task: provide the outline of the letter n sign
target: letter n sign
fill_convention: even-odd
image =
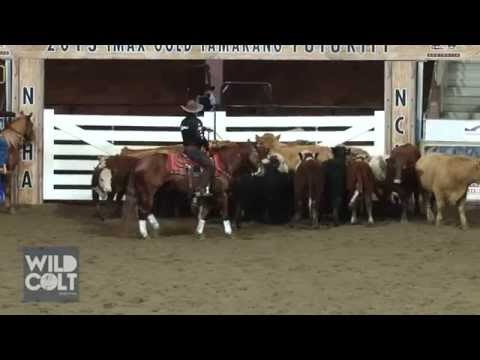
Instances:
[[[23,96],[23,105],[34,105],[34,88],[33,86],[29,86],[27,87],[23,87],[23,92],[22,90]]]
[[[407,96],[407,90],[405,89],[395,89],[395,106],[398,107],[404,107],[406,106]]]

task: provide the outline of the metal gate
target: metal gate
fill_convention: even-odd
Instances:
[[[179,125],[183,117],[108,116],[87,115],[58,115],[48,108],[44,113],[44,158],[43,188],[44,200],[91,200],[91,174],[98,161],[98,157],[118,154],[125,145],[132,148],[145,148],[182,142]],[[318,117],[230,117],[224,112],[206,112],[202,119],[204,126],[216,129],[217,139],[239,142],[254,141],[256,135],[263,135],[266,131],[281,136],[281,141],[305,140],[318,143],[325,146],[334,146],[342,143],[364,149],[372,155],[380,155],[385,153],[385,112],[377,112],[372,116],[360,116],[342,117],[338,116]]]

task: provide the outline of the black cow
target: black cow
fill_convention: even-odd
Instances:
[[[326,180],[326,191],[325,191],[327,203],[333,216],[334,225],[337,226],[340,224],[340,218],[344,219],[348,215],[347,202],[346,179],[346,168],[347,156],[350,152],[346,147],[338,146],[332,149],[332,151],[334,158],[330,159],[325,162]]]
[[[242,219],[273,224],[278,224],[287,223],[291,217],[293,212],[293,178],[292,174],[286,174],[279,171],[280,164],[279,160],[275,156],[271,156],[268,162],[264,164],[264,175],[260,176],[245,175],[238,178],[233,188],[233,198],[235,205],[235,221],[237,228],[240,228]]]

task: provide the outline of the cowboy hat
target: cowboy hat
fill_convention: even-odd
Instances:
[[[200,104],[193,100],[189,100],[186,106],[181,105],[181,107],[185,112],[195,114],[201,112],[204,108],[204,106]]]

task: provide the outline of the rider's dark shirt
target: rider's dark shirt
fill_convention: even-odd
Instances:
[[[203,124],[201,120],[197,118],[194,114],[188,116],[182,121],[181,126],[181,131],[183,139],[183,145],[188,146],[192,145],[200,147],[204,146],[208,146],[208,142],[205,137],[204,134]]]

